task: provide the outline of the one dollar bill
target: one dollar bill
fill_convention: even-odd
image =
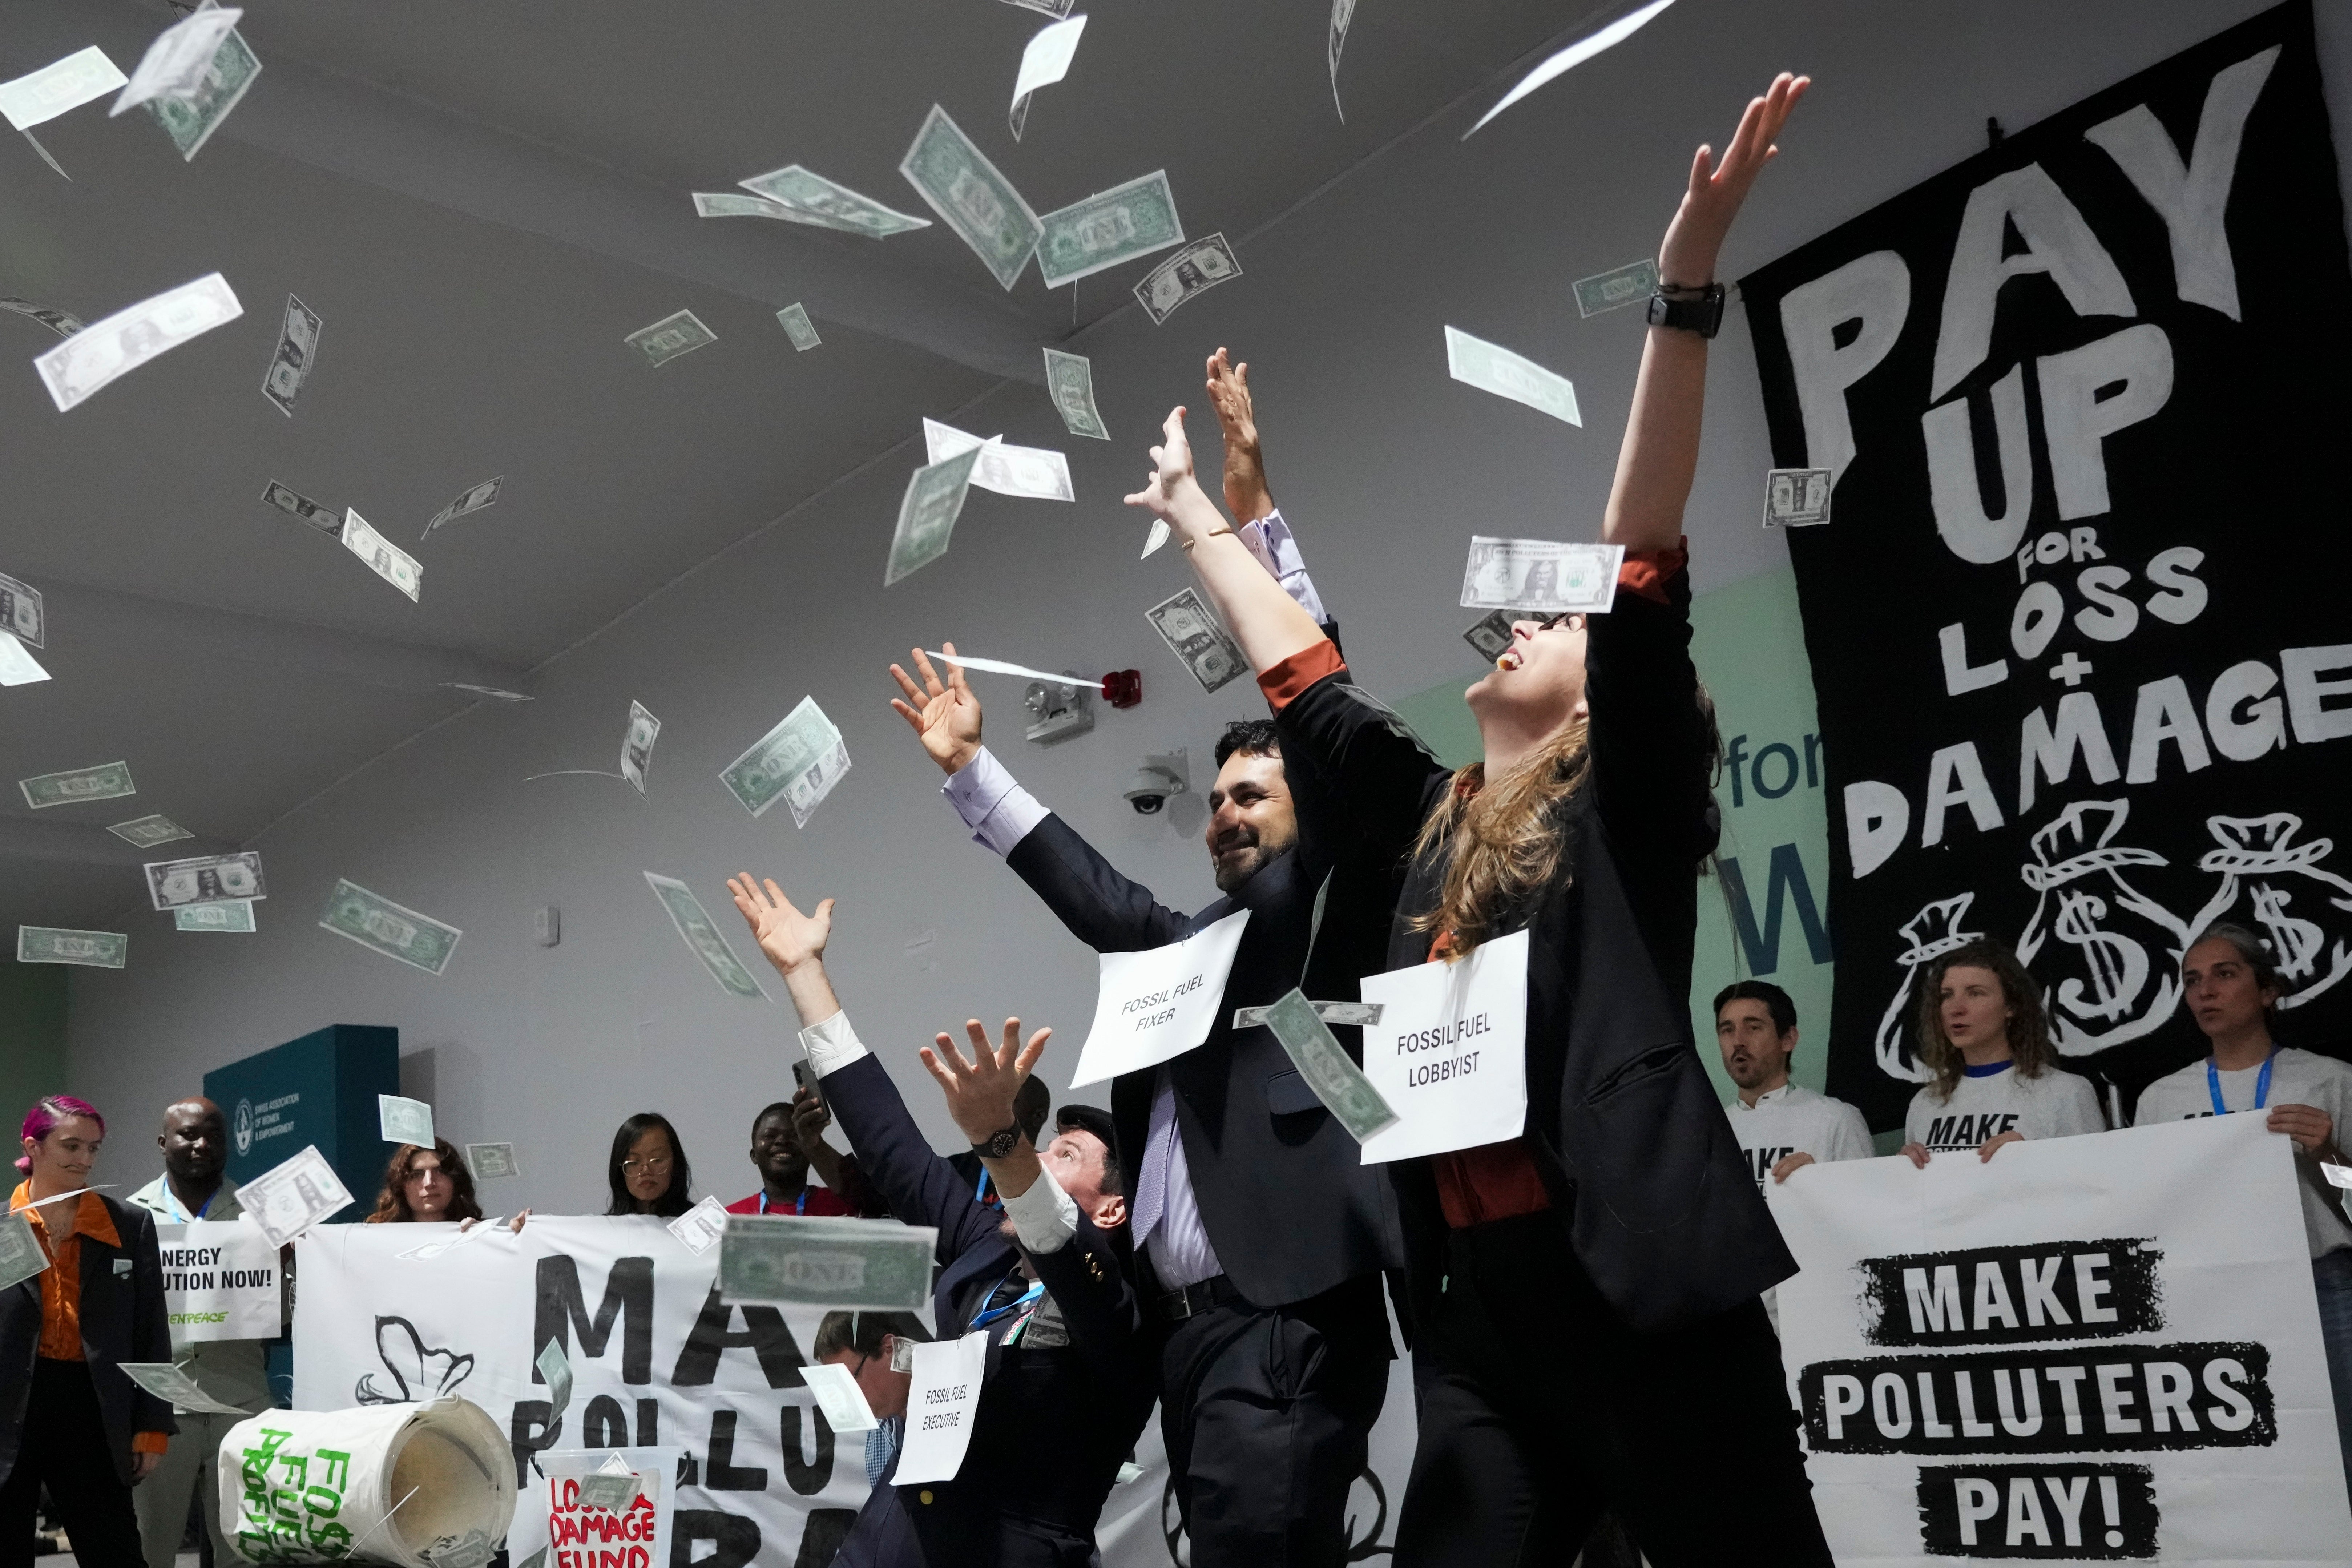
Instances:
[[[44,963],[120,969],[124,967],[127,950],[127,934],[121,933],[19,925],[17,936],[16,960],[20,963]]]
[[[756,818],[780,799],[785,800],[798,826],[804,826],[810,816],[850,766],[843,736],[812,697],[805,697],[787,716],[721,772],[721,783]]]
[[[257,923],[252,900],[234,900],[174,907],[173,911],[175,931],[234,933],[257,933]]]
[[[1655,261],[1646,258],[1612,270],[1575,280],[1572,286],[1580,316],[1585,318],[1647,300],[1659,285]]]
[[[716,342],[716,335],[689,310],[682,310],[629,335],[624,340],[645,356],[650,365],[656,367],[694,350]]]
[[[1152,626],[1207,692],[1213,692],[1248,671],[1249,666],[1241,650],[1202,601],[1197,589],[1189,586],[1146,613]]]
[[[1048,347],[1044,352],[1049,391],[1068,431],[1073,435],[1108,440],[1111,437],[1097,406],[1092,383],[1090,360],[1085,356],[1060,352]]]
[[[319,926],[379,953],[436,975],[443,973],[463,933],[458,929],[397,904],[345,879],[338,879]]]
[[[646,880],[660,900],[680,937],[721,988],[737,996],[766,998],[764,991],[738,958],[692,890],[683,881],[645,871]]]
[[[347,510],[340,538],[345,548],[368,565],[372,571],[415,602],[420,602],[422,566],[416,559],[389,542],[353,510]]]
[[[1243,274],[1228,241],[1221,232],[1191,243],[1158,266],[1135,287],[1134,294],[1156,325],[1163,323],[1171,312],[1209,289]]]
[[[911,474],[902,500],[886,567],[886,588],[945,554],[983,447],[975,447],[921,468]]]
[[[12,635],[21,642],[36,647],[45,647],[45,620],[43,597],[39,591],[11,577],[0,574],[0,631]]]
[[[1011,290],[1039,243],[1044,226],[1029,205],[940,107],[934,104],[900,164],[900,172],[945,223],[970,247],[1005,289]]]
[[[312,365],[322,322],[321,318],[289,292],[276,352],[261,389],[267,400],[289,418]]]
[[[1318,1007],[1295,988],[1265,1010],[1265,1024],[1275,1034],[1304,1079],[1326,1107],[1360,1143],[1399,1121],[1397,1114],[1349,1056],[1318,1014]]]
[[[109,831],[127,842],[142,848],[195,837],[193,833],[162,815],[151,815],[108,826]]]
[[[717,1282],[721,1300],[728,1302],[782,1303],[860,1310],[919,1310],[929,1300],[938,1233],[935,1227],[902,1226],[894,1221],[849,1218],[730,1215],[720,1244]]]
[[[1509,349],[1475,338],[1449,325],[1444,328],[1449,373],[1454,380],[1526,405],[1567,423],[1580,426],[1580,413],[1571,383]]]
[[[1369,1026],[1378,1025],[1383,1013],[1383,1005],[1360,1002],[1328,1001],[1310,1003],[1317,1016],[1325,1024],[1347,1026]],[[1233,1016],[1231,1027],[1237,1029],[1267,1025],[1271,1005],[1237,1008]]]
[[[1165,172],[1160,170],[1042,216],[1037,252],[1040,272],[1048,288],[1056,287],[1182,242],[1185,237]]]
[[[1473,537],[1465,570],[1461,602],[1464,606],[1549,613],[1567,611],[1598,614],[1611,610],[1624,552],[1622,545]]]
[[[248,851],[223,855],[190,858],[168,862],[149,863],[143,867],[153,907],[160,911],[183,906],[268,897],[259,853]]]
[[[125,762],[115,762],[93,767],[62,772],[19,780],[20,789],[31,808],[40,809],[55,805],[128,796],[137,793]]]
[[[242,306],[222,275],[216,272],[139,303],[88,327],[37,358],[35,365],[59,412],[68,411],[119,378],[168,351],[242,315]]]
[[[795,163],[739,183],[743,188],[786,209],[785,217],[876,238],[929,226],[931,221],[902,213]]]

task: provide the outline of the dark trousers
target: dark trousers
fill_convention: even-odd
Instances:
[[[1236,1300],[1164,1328],[1160,1354],[1162,1431],[1173,1487],[1190,1543],[1192,1568],[1341,1568],[1349,1552],[1346,1504],[1350,1486],[1365,1466],[1369,1434],[1383,1405],[1391,1359],[1380,1279],[1372,1276],[1293,1308],[1262,1309]]]
[[[36,1362],[16,1461],[0,1489],[0,1568],[30,1568],[39,1494],[45,1484],[78,1561],[88,1568],[144,1568],[131,1488],[120,1479],[87,1363],[39,1358]]]
[[[1625,1326],[1577,1263],[1553,1215],[1543,1213],[1451,1232],[1446,1283],[1419,1371],[1420,1436],[1397,1533],[1394,1568],[1500,1568],[1570,1562],[1605,1506],[1619,1514],[1654,1568],[1828,1567],[1832,1562],[1814,1510],[1776,1340],[1760,1302],[1754,1301],[1687,1328],[1649,1335]]]

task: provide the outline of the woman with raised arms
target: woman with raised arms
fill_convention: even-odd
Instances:
[[[1748,106],[1720,163],[1702,147],[1658,258],[1664,305],[1654,309],[1601,537],[1626,552],[1611,613],[1520,620],[1494,669],[1465,693],[1483,737],[1484,764],[1447,771],[1380,704],[1360,691],[1324,634],[1251,556],[1195,481],[1179,407],[1137,504],[1169,521],[1276,706],[1285,754],[1310,754],[1331,776],[1337,834],[1402,879],[1388,960],[1392,969],[1486,958],[1465,984],[1525,1005],[1523,1040],[1496,1029],[1459,1050],[1454,1072],[1504,1079],[1523,1047],[1527,1113],[1519,1135],[1391,1163],[1405,1226],[1421,1394],[1419,1444],[1396,1538],[1398,1568],[1549,1562],[1570,1553],[1604,1505],[1621,1514],[1656,1568],[1831,1562],[1813,1509],[1775,1340],[1758,1295],[1796,1270],[1743,1164],[1692,1041],[1688,1005],[1698,869],[1717,837],[1710,788],[1716,740],[1692,662],[1682,515],[1695,472],[1719,245],[1808,82],[1784,74]],[[1392,1028],[1366,1030],[1366,1051],[1401,1048]]]

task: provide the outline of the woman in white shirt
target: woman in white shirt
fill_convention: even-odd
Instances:
[[[2000,942],[1978,939],[1948,953],[1930,969],[1923,984],[1917,1023],[1919,1060],[1935,1076],[1916,1093],[1906,1114],[1905,1155],[1922,1169],[1936,1152],[1974,1152],[1985,1161],[2006,1143],[2105,1131],[2096,1094],[2088,1081],[2058,1067],[2038,988],[2012,952]]]
[[[2352,1117],[2352,1068],[2339,1059],[2275,1044],[2271,1035],[2273,1011],[2284,989],[2269,953],[2254,931],[2224,922],[2208,927],[2182,956],[2183,1003],[2210,1043],[2210,1055],[2148,1085],[2136,1104],[2135,1124],[2251,1111],[2265,1116],[2267,1129],[2292,1141],[2341,1447],[2352,1481],[2352,1229],[2321,1166],[2345,1163],[2343,1128]]]

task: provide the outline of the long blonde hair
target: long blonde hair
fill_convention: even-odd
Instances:
[[[1964,1073],[1965,1058],[1945,1034],[1941,1018],[1941,986],[1953,967],[1979,967],[1994,973],[2011,1013],[2004,1031],[2019,1076],[2031,1079],[2057,1066],[2058,1053],[2051,1038],[2040,989],[2010,948],[1996,941],[1979,938],[1942,955],[1930,966],[1920,987],[1916,1016],[1918,1061],[1933,1074],[1930,1085],[1939,1101],[1948,1102]]]
[[[1442,850],[1450,854],[1437,904],[1411,921],[1412,929],[1444,934],[1454,957],[1465,954],[1485,940],[1502,934],[1499,922],[1555,876],[1567,845],[1560,810],[1586,783],[1590,775],[1589,721],[1580,716],[1554,731],[1537,750],[1498,778],[1487,781],[1483,762],[1457,770],[1449,789],[1425,819],[1413,847],[1416,861]]]

